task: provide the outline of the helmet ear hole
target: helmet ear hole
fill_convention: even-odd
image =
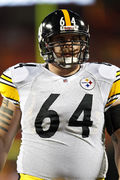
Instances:
[[[39,43],[40,51],[41,56],[45,56],[44,55],[46,52],[45,48],[45,44],[46,43],[43,42]]]
[[[89,50],[86,49],[84,53],[84,61],[88,61],[89,59]]]

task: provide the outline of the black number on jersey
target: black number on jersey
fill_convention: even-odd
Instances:
[[[49,110],[49,108],[57,98],[60,95],[58,94],[51,94],[47,100],[45,101],[40,110],[36,118],[35,123],[36,131],[40,137],[44,138],[48,138],[54,135],[57,130],[59,126],[59,117],[57,113],[58,112],[56,112],[53,110]],[[48,118],[46,117],[50,118],[51,121],[50,126],[48,130],[44,130],[43,126],[42,125],[45,118]]]
[[[53,110],[49,110],[49,108],[54,102],[58,97],[61,94],[51,94],[48,98],[44,103],[41,108],[37,116],[35,121],[35,125],[36,131],[39,136],[43,138],[49,138],[55,134],[59,126],[59,122],[60,124],[58,113]],[[93,95],[89,94],[86,94],[83,98],[79,105],[71,117],[69,121],[68,126],[81,127],[82,127],[82,137],[85,138],[89,136],[89,127],[91,127],[93,123],[94,122],[90,120],[91,115],[92,101]],[[44,119],[48,117],[50,120],[50,125],[48,129],[46,130],[44,129],[43,124]],[[83,121],[78,121],[78,119],[80,115],[83,111],[84,113]]]
[[[69,125],[68,123],[69,126],[82,127],[82,137],[86,138],[87,137],[89,136],[89,127],[91,127],[93,123],[93,121],[90,121],[91,113],[92,101],[92,97],[94,97],[90,94],[85,94],[85,95],[82,100],[75,112],[73,114],[69,121]],[[84,114],[83,121],[79,121],[76,119],[78,119],[80,115],[84,110]]]

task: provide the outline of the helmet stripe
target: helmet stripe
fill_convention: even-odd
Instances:
[[[63,12],[66,24],[66,26],[71,26],[70,16],[67,10],[65,9],[60,10]]]

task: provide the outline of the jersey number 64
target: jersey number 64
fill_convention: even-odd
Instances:
[[[58,97],[61,94],[51,94],[48,98],[44,103],[41,108],[37,116],[35,121],[35,125],[36,131],[39,136],[43,138],[49,138],[55,134],[56,133],[59,126],[60,120],[59,121],[59,116],[57,112],[53,110],[49,110],[49,108],[54,102]],[[81,127],[82,127],[82,137],[85,138],[89,136],[89,127],[91,127],[93,123],[94,122],[90,120],[91,116],[91,112],[92,104],[93,95],[91,94],[85,94],[85,95],[82,100],[73,114],[70,118],[69,121],[68,126]],[[44,130],[42,125],[43,121],[46,118],[50,118],[50,124],[49,129],[45,130]],[[84,116],[82,121],[78,121],[78,119],[80,115],[83,111],[84,112]]]

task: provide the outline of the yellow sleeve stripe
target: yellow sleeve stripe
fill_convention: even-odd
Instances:
[[[19,102],[19,96],[17,88],[10,86],[6,84],[0,83],[0,92],[4,97],[15,100],[15,101]]]
[[[62,9],[62,13],[63,12],[66,24],[66,26],[71,26],[70,16],[67,10],[66,9]]]
[[[112,100],[107,103],[105,107],[106,108],[110,106],[112,104],[118,99],[116,98]]]
[[[110,93],[108,99],[117,94],[120,94],[120,79],[119,79],[113,83]]]
[[[20,180],[45,180],[34,176],[29,175],[20,173]]]
[[[12,83],[12,79],[7,76],[3,74],[2,73],[1,78],[7,81]]]
[[[120,76],[120,71],[117,71],[116,75],[117,76],[115,77]]]

